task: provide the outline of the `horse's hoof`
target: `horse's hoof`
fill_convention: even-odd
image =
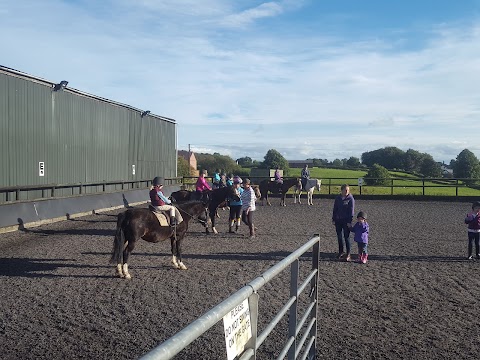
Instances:
[[[213,227],[213,232],[214,234],[218,234],[218,231],[214,228]]]
[[[179,263],[179,265],[178,269],[183,270],[187,270],[188,269],[183,263]]]
[[[126,276],[124,277],[126,280],[130,280],[132,278],[130,274],[129,273],[124,275]]]

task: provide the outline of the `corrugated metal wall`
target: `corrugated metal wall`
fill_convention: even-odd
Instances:
[[[52,91],[53,83],[39,79],[24,77],[10,73],[0,66],[0,187],[24,185],[86,183],[108,181],[151,179],[156,176],[176,177],[176,124],[173,120],[154,115],[141,116],[141,110],[125,105],[116,103],[71,89]],[[37,191],[25,194],[25,199],[43,197]],[[57,190],[58,195],[72,195],[72,190]],[[39,162],[44,162],[44,176],[39,176]],[[90,188],[87,192],[95,192],[95,188]],[[135,176],[131,166],[135,164]]]

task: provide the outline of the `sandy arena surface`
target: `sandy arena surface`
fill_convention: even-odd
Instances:
[[[0,235],[0,343],[1,359],[136,359],[170,337],[306,242],[317,232],[321,238],[317,359],[478,359],[480,349],[480,260],[466,261],[467,234],[463,219],[471,203],[369,200],[356,200],[356,211],[362,210],[368,213],[370,228],[369,262],[365,265],[335,261],[337,246],[331,219],[332,199],[314,199],[314,206],[294,204],[290,197],[285,208],[278,206],[278,199],[272,199],[272,207],[258,207],[255,216],[258,229],[256,239],[247,238],[248,229],[243,225],[239,234],[227,234],[227,211],[221,211],[217,227],[222,233],[206,236],[199,224],[192,224],[183,245],[184,262],[190,269],[182,271],[171,268],[169,241],[154,245],[140,240],[130,259],[131,281],[115,278],[113,265],[109,264],[117,211]],[[221,321],[174,359],[227,359]],[[289,272],[271,282],[260,293],[260,330],[285,303],[289,290]],[[277,356],[287,336],[285,319],[259,350],[257,359],[271,359]],[[301,261],[301,269],[308,269],[310,259],[308,255]]]

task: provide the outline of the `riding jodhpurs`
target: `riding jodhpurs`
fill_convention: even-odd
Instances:
[[[154,206],[154,207],[156,210],[165,211],[171,211],[173,208],[175,212],[175,217],[177,221],[177,223],[179,223],[183,222],[183,218],[180,213],[178,209],[174,206],[170,205],[165,204],[167,205],[158,206]]]

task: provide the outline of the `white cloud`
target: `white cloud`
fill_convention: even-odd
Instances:
[[[191,0],[95,2],[90,0],[72,3],[51,0],[47,2],[0,2],[0,32],[16,35],[4,37],[2,43],[2,64],[53,81],[67,79],[71,87],[176,119],[179,124],[179,145],[186,147],[190,142],[199,148],[239,157],[250,155],[242,151],[251,151],[260,160],[273,147],[290,158],[315,157],[328,158],[358,156],[363,152],[390,145],[432,153],[437,160],[448,160],[467,147],[480,157],[480,150],[473,150],[479,136],[471,128],[480,115],[478,84],[480,80],[480,25],[444,24],[417,36],[422,37],[422,45],[414,49],[400,48],[402,33],[396,42],[384,37],[350,39],[314,32],[299,32],[291,23],[286,33],[269,32],[257,25],[280,16],[285,23],[289,14],[304,3],[291,1],[263,2],[250,0],[241,2],[215,0],[195,1]]]
[[[249,24],[254,21],[266,17],[272,17],[281,14],[283,10],[280,4],[273,2],[266,2],[268,3],[263,3],[258,6],[254,8],[250,8],[239,13],[232,14],[227,16],[221,21],[220,20],[220,25],[231,27],[242,27]]]

